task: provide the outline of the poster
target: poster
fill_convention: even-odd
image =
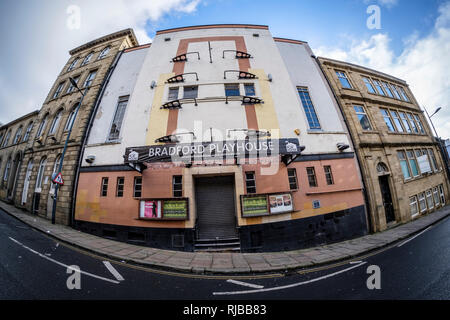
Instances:
[[[243,196],[242,199],[242,216],[245,217],[259,216],[263,215],[267,215],[269,214],[267,206],[267,198],[266,194],[261,196]]]
[[[429,162],[428,157],[427,155],[423,155],[417,158],[419,167],[420,168],[420,172],[423,173],[432,172],[431,167]]]
[[[187,201],[185,200],[164,200],[163,207],[163,215],[164,219],[176,219],[185,220],[188,218]]]
[[[140,218],[149,219],[161,219],[162,215],[161,214],[161,201],[157,200],[146,200],[140,202]]]
[[[293,211],[292,199],[291,194],[279,194],[277,195],[269,195],[270,212],[271,214],[278,213],[290,212]]]

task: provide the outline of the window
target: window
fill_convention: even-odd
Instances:
[[[387,126],[389,131],[394,132],[396,131],[395,127],[389,114],[388,110],[384,109],[380,109],[382,115]]]
[[[5,137],[4,141],[3,142],[2,147],[6,147],[8,145],[9,139],[11,135],[11,130],[9,130]]]
[[[433,171],[437,172],[438,170],[438,166],[437,161],[435,157],[433,149],[428,149],[428,154],[431,161],[430,160],[432,167]]]
[[[245,172],[246,186],[246,190],[247,194],[252,194],[256,193],[256,188],[255,173],[253,172]]]
[[[390,113],[398,131],[400,132],[404,132],[405,131],[400,120],[398,113],[396,111],[390,110]]]
[[[37,133],[36,137],[38,138],[42,136],[41,135],[45,132],[44,131],[47,123],[48,115],[47,113],[41,122],[39,127]]]
[[[363,80],[368,90],[368,92],[372,93],[376,93],[376,92],[371,82],[369,81],[371,80],[365,77],[362,77]]]
[[[246,83],[245,85],[244,83],[244,88],[245,96],[254,96],[256,95],[255,90],[254,84],[252,83]]]
[[[124,177],[117,177],[116,195],[116,197],[123,197],[124,187]]]
[[[69,66],[67,70],[68,71],[69,71],[73,70],[75,66],[79,59],[80,58],[75,58]]]
[[[434,208],[434,205],[432,195],[432,190],[430,189],[426,191],[426,198],[429,211],[430,210]]]
[[[403,151],[398,151],[398,158],[400,162],[401,167],[404,177],[404,179],[410,179],[411,177],[411,172],[407,162],[405,152]]]
[[[58,127],[59,122],[62,114],[62,110],[59,110],[55,116],[55,118],[54,118],[50,128],[49,134],[54,134],[56,131]]]
[[[358,119],[363,130],[372,130],[369,120],[365,111],[363,107],[361,106],[356,106],[355,104],[354,109],[355,111]]]
[[[16,132],[16,134],[13,141],[13,144],[15,144],[19,142],[21,134],[23,127],[24,126],[20,126]]]
[[[56,90],[53,96],[53,99],[57,98],[61,92],[64,86],[65,82],[61,82],[56,89]]]
[[[8,179],[11,166],[11,160],[12,162],[11,158],[9,158],[6,164],[4,173],[3,180],[4,181],[6,182]]]
[[[101,192],[100,196],[102,197],[106,197],[107,195],[108,183],[108,179],[109,181],[108,177],[103,177],[102,179],[101,188]]]
[[[326,181],[328,185],[333,185],[334,183],[331,167],[332,166],[324,166],[324,170]]]
[[[240,96],[239,84],[225,84],[225,96]]]
[[[306,168],[307,172],[308,180],[310,188],[311,187],[317,187],[317,181],[315,173],[315,171],[314,167],[308,167]]]
[[[133,197],[138,198],[142,196],[142,177],[140,176],[136,176],[138,177],[134,177],[134,184],[133,193]]]
[[[418,195],[419,203],[420,213],[422,213],[427,211],[427,207],[426,203],[425,192],[423,192]]]
[[[185,86],[184,89],[184,93],[183,98],[186,99],[196,99],[198,96],[198,86]]]
[[[0,145],[1,147],[1,143],[3,138],[4,132],[1,132],[0,135]]]
[[[407,118],[406,114],[403,112],[399,112],[400,117],[405,128],[408,133],[412,133],[412,130]]]
[[[416,158],[415,159],[414,151],[412,150],[407,150],[406,152],[409,163],[412,173],[414,177],[419,176],[419,170]]]
[[[74,107],[70,113],[68,118],[66,122],[66,124],[64,128],[64,131],[68,131],[73,124],[73,123],[75,119],[76,107]]]
[[[390,88],[388,83],[381,81],[383,82],[381,82],[385,91],[389,97],[394,98],[393,94]]]
[[[288,178],[289,182],[290,190],[297,190],[298,188],[297,177],[296,173],[296,169],[294,168],[290,168],[292,169],[288,169]]]
[[[104,48],[101,52],[98,57],[98,60],[103,59],[108,53],[110,49],[110,47],[105,47],[107,48]]]
[[[336,74],[343,88],[352,88],[352,87],[345,73],[341,71],[336,71]]]
[[[410,101],[407,94],[406,93],[403,87],[398,87],[398,88],[400,91],[402,97],[404,101],[410,102]]]
[[[70,84],[66,92],[66,93],[70,93],[74,91],[75,87],[72,84],[71,82]],[[80,78],[80,76],[77,76],[73,78],[76,84],[78,84],[78,82]]]
[[[307,88],[297,88],[303,107],[308,121],[309,127],[311,129],[321,129],[321,127],[315,110],[314,105],[313,105]]]
[[[391,85],[391,87],[395,97],[396,98],[399,100],[401,100],[400,94],[396,86],[395,85]]]
[[[419,133],[419,130],[418,129],[415,121],[413,115],[408,113],[407,116],[409,120],[410,124],[412,128],[413,133]]]
[[[92,52],[90,53],[86,56],[81,64],[81,66],[83,66],[90,62],[91,59],[94,53]]]
[[[418,197],[414,196],[410,198],[410,212],[412,217],[416,216],[419,212],[417,198]]]
[[[178,98],[179,87],[172,87],[174,88],[169,88],[168,100],[170,101],[177,100]]]
[[[182,197],[182,176],[173,176],[173,197]]]
[[[29,137],[33,126],[33,122],[30,122],[27,128],[24,136],[22,141],[24,142],[28,140]]]
[[[433,189],[433,193],[434,203],[435,203],[437,207],[438,206],[440,205],[440,199],[438,189],[438,187],[434,187]]]
[[[111,126],[109,135],[108,140],[110,141],[114,141],[119,139],[120,132],[125,112],[128,101],[129,96],[119,98],[118,103],[114,117],[113,122]]]
[[[373,82],[377,91],[379,94],[384,96],[386,95],[382,87],[382,86],[378,80],[373,80]]]
[[[422,125],[422,124],[418,115],[415,114],[414,117],[417,123],[419,129],[422,134],[424,134],[425,133],[424,128]]]
[[[442,205],[445,205],[445,201],[444,190],[443,185],[440,185],[438,186],[440,195],[440,200]]]
[[[45,157],[41,160],[40,165],[38,171],[36,182],[36,186],[35,189],[39,189],[38,190],[42,188],[42,182],[45,170],[46,164],[46,159]]]
[[[95,71],[91,71],[88,75],[85,81],[84,86],[84,87],[88,87],[91,86],[92,83],[96,75],[97,70],[93,70]]]

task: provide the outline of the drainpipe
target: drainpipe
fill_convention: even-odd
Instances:
[[[368,214],[367,219],[369,229],[369,233],[374,233],[371,217],[372,215],[370,205],[368,198],[365,178],[362,171],[361,161],[360,157],[358,153],[358,148],[354,142],[355,141],[352,134],[351,130],[349,130],[348,121],[343,111],[343,107],[340,103],[336,93],[325,73],[322,67],[318,58],[314,54],[312,57],[314,58],[318,66],[321,71],[323,76],[326,80],[331,91],[337,103],[345,125],[349,135],[355,151],[355,154],[361,175],[363,187],[363,194],[366,206],[367,214]]]
[[[73,227],[74,225],[74,215],[78,185],[79,176],[86,144],[94,121],[94,117],[96,114],[105,90],[108,83],[114,70],[115,69],[120,58],[123,53],[123,50],[117,53],[115,58],[108,71],[106,76],[103,81],[101,85],[100,90],[96,98],[94,107],[89,117],[89,120],[82,138],[81,148],[78,156],[74,182],[70,215],[70,226]]]

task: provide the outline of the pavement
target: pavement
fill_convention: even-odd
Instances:
[[[12,216],[20,220],[31,227],[48,235],[60,241],[95,254],[123,262],[145,266],[158,269],[188,273],[239,274],[285,272],[292,270],[319,266],[355,258],[381,249],[415,235],[450,215],[450,204],[436,211],[404,224],[399,224],[385,231],[341,242],[306,249],[278,252],[250,253],[183,252],[145,247],[107,239],[88,234],[63,225],[52,225],[49,220],[29,213],[12,205],[0,201],[0,208]]]

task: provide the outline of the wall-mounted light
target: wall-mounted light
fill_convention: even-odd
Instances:
[[[337,143],[337,147],[339,151],[343,151],[349,148],[350,146],[348,144],[342,143]]]
[[[224,73],[224,79],[226,79],[226,73],[233,72],[240,74],[238,76],[239,79],[257,79],[256,75],[248,72],[237,70],[225,70]]]
[[[260,104],[264,102],[261,99],[253,97],[245,96],[243,96],[242,100],[242,104]]]
[[[197,54],[198,58],[198,60],[200,60],[200,56],[199,52],[188,52],[177,56],[173,58],[172,57],[172,62],[184,62],[188,61],[187,56],[189,54]]]
[[[182,104],[181,103],[179,100],[174,100],[169,102],[168,102],[164,104],[159,108],[161,109],[180,109]]]
[[[271,74],[268,74],[268,81],[271,82],[272,82],[273,79]]]
[[[248,53],[242,51],[234,50],[223,50],[223,58],[225,58],[225,52],[235,52],[235,58],[238,59],[245,59],[252,58],[252,56]]]
[[[96,157],[93,155],[89,155],[85,160],[87,163],[92,164],[95,160]]]
[[[150,88],[153,89],[155,88],[157,84],[155,80],[154,79],[151,83]]]
[[[171,83],[184,82],[185,80],[183,76],[185,75],[194,74],[196,75],[196,79],[197,81],[199,80],[198,75],[196,72],[188,72],[190,73],[185,73],[177,75],[168,79],[167,82],[167,83]]]

